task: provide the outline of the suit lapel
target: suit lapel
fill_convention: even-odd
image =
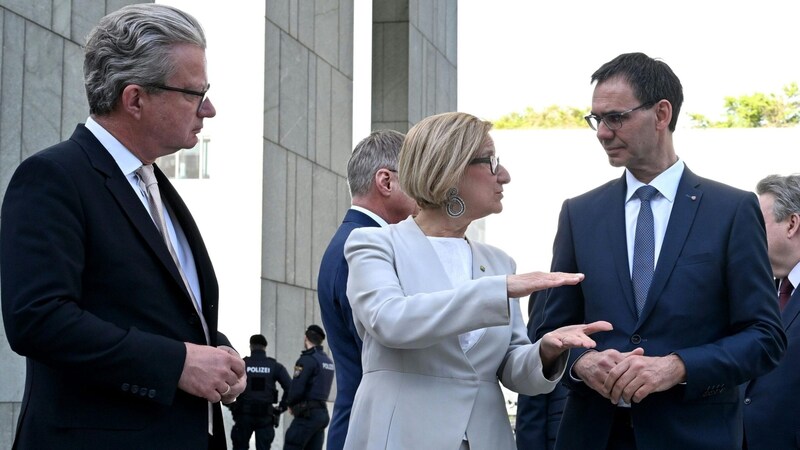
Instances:
[[[453,289],[449,276],[444,269],[436,252],[427,237],[417,225],[413,218],[408,218],[395,225],[401,232],[397,234],[396,245],[404,247],[396,250],[410,256],[413,260],[420,262],[413,271],[418,272],[414,278],[419,284],[413,286],[413,293],[422,292],[428,292]]]
[[[783,323],[785,331],[788,331],[789,327],[793,324],[800,314],[800,288],[795,288],[793,293],[781,314],[782,323]]]
[[[118,204],[123,213],[154,253],[159,261],[169,273],[186,295],[187,299],[191,300],[174,262],[158,230],[148,212],[126,178],[117,165],[113,158],[91,132],[83,126],[79,125],[72,137],[84,150],[93,167],[105,178],[105,185]]]
[[[216,314],[209,314],[209,310],[216,308],[216,302],[218,298],[218,287],[212,265],[198,227],[186,205],[172,184],[159,168],[154,165],[156,177],[158,181],[160,191],[172,218],[182,230],[191,251],[197,273],[203,311],[208,323],[209,330],[216,330]],[[168,254],[171,265],[174,270],[173,276],[177,276],[176,280],[181,286],[189,301],[192,301],[172,259]]]
[[[703,191],[699,188],[701,180],[686,167],[685,167],[677,190],[665,235],[656,267],[648,297],[640,318],[640,324],[653,309],[673,270],[685,243],[703,196]]]

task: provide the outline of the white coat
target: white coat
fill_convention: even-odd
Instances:
[[[363,375],[354,402],[345,449],[411,449],[458,450],[466,433],[471,450],[514,449],[515,445],[499,380],[508,388],[531,396],[552,391],[565,371],[567,351],[558,361],[556,375],[551,381],[543,375],[538,343],[530,344],[517,299],[507,298],[506,275],[515,272],[515,262],[498,248],[471,241],[473,280],[458,286],[452,285],[434,249],[412,218],[398,224],[382,228],[354,229],[345,246],[345,254],[350,270],[347,289],[357,330],[363,341],[362,355]],[[487,328],[477,342],[465,352],[459,342],[459,333]]]

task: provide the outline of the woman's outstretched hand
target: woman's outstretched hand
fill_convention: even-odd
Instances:
[[[581,273],[547,272],[528,272],[530,273],[507,275],[507,290],[509,298],[517,298],[527,296],[536,291],[567,285],[575,285],[582,281],[585,276]]]
[[[545,369],[549,368],[558,358],[564,352],[571,348],[594,348],[596,345],[595,341],[589,337],[591,334],[602,331],[609,331],[613,329],[611,323],[604,321],[597,321],[587,324],[582,324],[565,326],[554,330],[545,334],[541,339],[540,346],[540,355]]]

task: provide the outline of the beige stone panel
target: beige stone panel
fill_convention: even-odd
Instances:
[[[280,41],[280,86],[279,141],[280,145],[302,156],[307,156],[308,110],[307,106],[308,98],[308,79],[309,51],[288,35],[282,34]]]
[[[264,80],[264,134],[265,138],[277,143],[279,139],[280,95],[280,69],[281,65],[280,56],[280,49],[281,31],[271,21],[266,21],[265,28],[265,57]]]
[[[321,166],[327,168],[331,169],[331,125],[332,121],[331,112],[331,73],[333,68],[323,60],[317,60],[315,78],[316,76],[316,99],[315,103],[316,109],[314,119],[316,123],[315,144],[315,162]]]
[[[315,0],[314,43],[313,51],[322,58],[329,62],[334,67],[339,67],[339,46],[338,42],[339,32],[339,0]]]
[[[23,158],[60,141],[61,133],[61,108],[63,63],[63,40],[53,33],[38,26],[28,23],[25,27],[25,41],[22,98],[22,146]]]
[[[317,271],[317,266],[313,266],[312,255],[312,248],[313,238],[312,234],[313,222],[313,198],[312,179],[313,168],[312,163],[303,158],[296,158],[295,183],[295,213],[294,228],[295,232],[294,249],[294,285],[312,289],[312,271]]]
[[[264,169],[263,174],[263,199],[264,203],[262,221],[263,226],[262,239],[262,278],[284,282],[286,278],[287,204],[287,151],[270,141],[265,141]]]

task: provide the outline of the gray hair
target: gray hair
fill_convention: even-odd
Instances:
[[[203,29],[194,17],[174,7],[158,4],[138,4],[127,6],[102,18],[89,34],[85,48],[84,79],[91,114],[104,115],[111,112],[125,87],[131,84],[143,85],[163,84],[175,69],[171,54],[173,47],[178,44],[190,44],[206,49],[206,41]]]
[[[395,130],[377,130],[359,142],[354,149],[347,166],[347,176],[351,197],[355,197],[368,194],[373,184],[374,176],[377,171],[384,168],[396,171],[398,157],[405,135]]]
[[[774,196],[773,210],[774,221],[781,222],[793,214],[800,214],[800,174],[793,174],[788,176],[770,175],[758,182],[756,189],[758,195],[771,194]]]

